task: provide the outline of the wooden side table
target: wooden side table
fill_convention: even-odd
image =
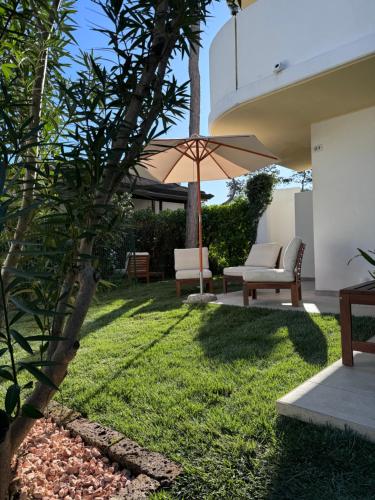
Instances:
[[[353,351],[357,351],[375,354],[375,343],[360,341],[353,341],[352,336],[352,304],[369,305],[375,305],[375,280],[342,289],[339,294],[340,298],[340,311],[341,331],[342,353],[342,360],[344,365],[349,366],[353,366]]]

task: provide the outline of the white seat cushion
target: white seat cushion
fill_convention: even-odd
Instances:
[[[244,272],[244,271],[262,269],[269,269],[265,267],[240,266],[236,266],[234,267],[230,267],[224,268],[223,272],[224,276],[237,276],[242,277]]]
[[[271,268],[275,268],[278,256],[281,248],[279,244],[275,243],[267,243],[265,244],[254,244],[251,249],[248,257],[245,263],[245,266],[260,267]]]
[[[286,270],[290,271],[294,271],[295,270],[298,253],[300,246],[302,242],[302,239],[298,237],[294,237],[290,242],[285,250],[284,256],[283,259],[283,268]]]
[[[188,249],[174,249],[175,265],[175,271],[186,270],[199,269],[199,248],[190,248]],[[202,248],[203,260],[203,269],[209,269],[208,254],[208,250],[207,246]]]
[[[283,269],[267,269],[265,270],[250,270],[244,271],[243,276],[244,281],[249,282],[257,282],[261,283],[274,282],[294,282],[295,278],[294,272]]]
[[[180,280],[187,279],[199,279],[199,269],[192,269],[188,270],[184,269],[186,270],[178,270],[176,273],[176,279]],[[203,278],[211,278],[212,276],[212,272],[208,269],[203,269]]]

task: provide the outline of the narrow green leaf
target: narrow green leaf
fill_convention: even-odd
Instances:
[[[370,252],[366,252],[360,249],[358,249],[358,250],[363,258],[372,265],[374,265],[375,267],[375,258],[373,258],[370,254]]]
[[[53,310],[41,309],[18,298],[12,297],[11,296],[10,300],[19,310],[24,312],[25,313],[33,315],[33,316],[38,315],[43,315],[47,316],[52,317],[56,314]]]
[[[25,312],[23,311],[18,311],[12,318],[9,323],[10,327],[11,326],[14,324],[25,315]]]
[[[28,341],[22,334],[17,331],[13,329],[10,330],[11,335],[20,347],[30,354],[34,354],[32,349]]]
[[[52,274],[53,273],[46,273],[35,271],[30,271],[7,267],[6,269],[13,275],[19,277],[29,279],[35,279],[46,280],[50,281],[53,279]]]
[[[39,316],[35,315],[34,314],[34,319],[38,326],[42,333],[43,331],[44,333],[45,329],[44,326]]]
[[[20,395],[20,387],[16,384],[12,384],[14,385],[9,386],[6,393],[5,400],[5,409],[8,415],[11,416],[19,401]]]
[[[50,335],[31,335],[33,336],[28,336],[27,339],[29,342],[34,341],[46,341],[44,342],[53,341],[64,341],[68,339],[65,337],[56,336]]]
[[[20,362],[19,365],[23,368],[25,369],[41,383],[48,386],[58,390],[58,387],[52,382],[48,376],[33,364],[24,362]]]
[[[4,378],[5,379],[13,382],[13,376],[11,372],[9,370],[1,368],[0,371],[0,378]]]

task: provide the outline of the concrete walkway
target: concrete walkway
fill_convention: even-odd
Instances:
[[[314,281],[304,281],[302,284],[302,295],[303,299],[299,308],[292,307],[290,292],[289,290],[281,290],[279,295],[272,290],[258,290],[258,299],[254,301],[249,297],[250,302],[249,307],[260,307],[296,311],[302,311],[310,313],[330,313],[339,314],[339,300],[338,296],[318,294],[315,291],[315,285]],[[238,291],[225,294],[218,294],[216,303],[243,307],[243,300],[242,291]],[[375,316],[375,307],[358,305],[353,307],[353,315],[362,316]]]
[[[342,365],[341,359],[325,369],[277,401],[276,405],[279,414],[320,425],[328,424],[341,429],[350,429],[360,434],[365,438],[375,442],[375,355],[356,352],[354,356],[354,367],[349,367]]]
[[[276,405],[279,414],[320,425],[330,425],[342,429],[350,429],[358,433],[367,439],[375,442],[375,355],[356,352],[354,356],[354,367],[343,366],[341,359],[323,370],[277,401]],[[316,294],[314,288],[314,281],[304,281],[303,286],[303,300],[299,308],[295,308],[291,306],[290,292],[282,289],[280,294],[268,290],[258,291],[258,298],[255,302],[250,299],[250,307],[272,308],[281,310],[300,311],[310,313],[330,313],[339,314],[339,296]],[[218,295],[216,303],[243,307],[242,291]],[[359,316],[375,316],[375,307],[367,306],[353,306],[353,314]],[[371,341],[375,342],[375,336]]]

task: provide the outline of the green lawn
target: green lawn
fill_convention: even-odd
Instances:
[[[375,446],[351,435],[278,417],[275,410],[276,399],[340,357],[339,325],[336,317],[258,309],[254,310],[225,306],[188,307],[175,298],[173,284],[168,282],[117,289],[100,295],[84,327],[80,351],[71,368],[58,400],[85,413],[92,419],[115,428],[150,449],[158,451],[183,464],[185,472],[171,491],[157,495],[158,498],[214,499],[358,499],[375,498]],[[355,321],[355,330],[366,332],[367,336],[375,334],[375,320],[362,318]]]

